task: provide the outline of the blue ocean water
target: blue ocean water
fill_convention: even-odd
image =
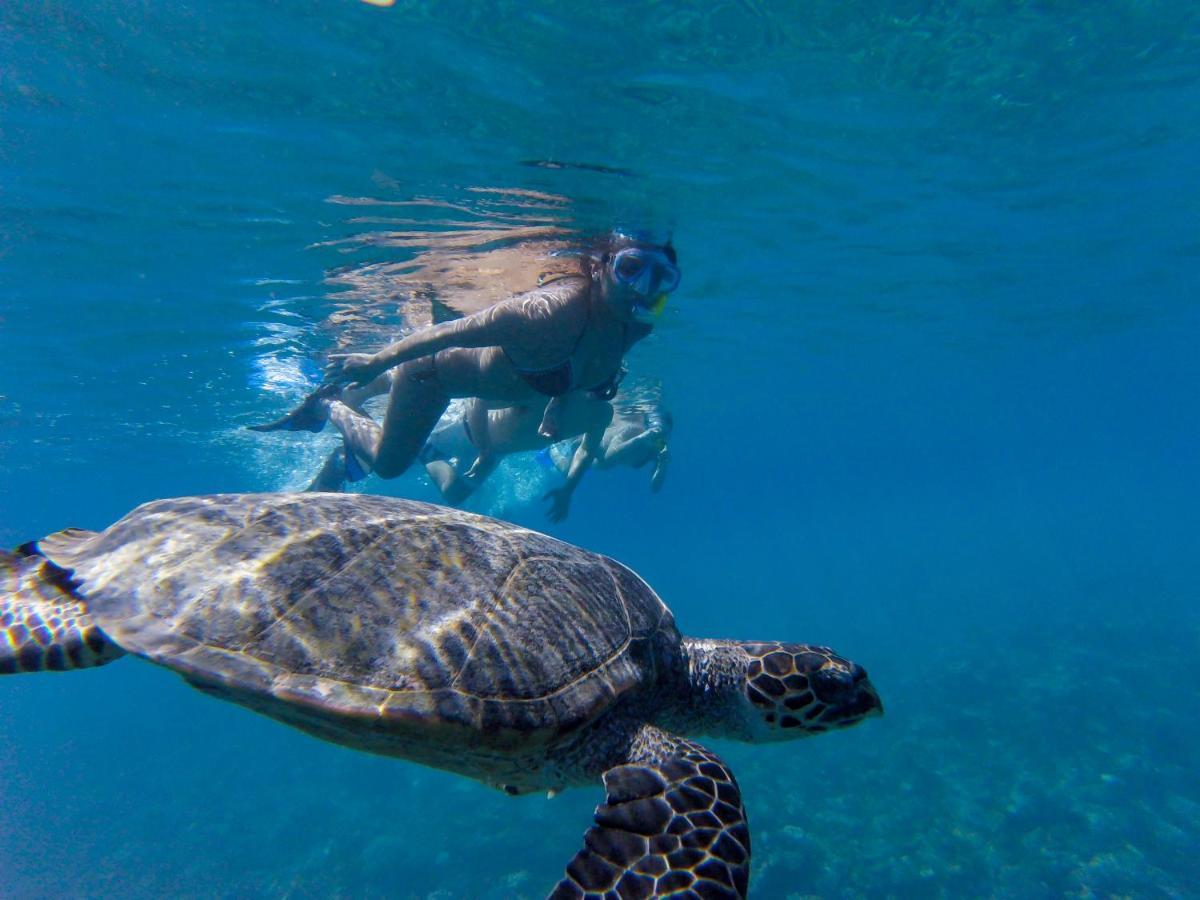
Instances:
[[[592,229],[637,222],[672,231],[685,275],[659,329],[629,357],[633,375],[659,380],[677,422],[667,487],[651,495],[644,471],[591,472],[561,526],[546,521],[538,497],[549,476],[530,459],[506,465],[478,506],[623,560],[657,588],[689,635],[826,642],[867,666],[887,705],[886,717],[814,741],[758,747],[713,741],[742,782],[754,840],[754,897],[1187,897],[1199,885],[1200,539],[1200,303],[1200,16],[1193,4],[1155,0],[1084,3],[608,3],[599,8],[554,3],[148,2],[7,2],[0,7],[0,543],[11,546],[67,525],[101,528],[146,499],[200,492],[295,489],[311,474],[333,437],[254,435],[242,426],[282,413],[304,395],[330,346],[403,325],[386,279],[414,255],[407,233],[451,235],[486,226]],[[333,747],[191,690],[167,671],[129,659],[99,670],[0,682],[0,895],[15,897],[542,897],[577,848],[600,790],[513,799],[442,772]],[[433,500],[430,484],[413,474],[364,489]]]

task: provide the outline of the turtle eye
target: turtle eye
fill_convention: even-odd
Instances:
[[[813,689],[819,699],[827,703],[840,703],[848,701],[853,696],[855,681],[851,673],[830,667],[826,667],[814,673],[810,676]]]

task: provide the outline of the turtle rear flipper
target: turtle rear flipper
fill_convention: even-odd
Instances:
[[[676,894],[706,898],[745,898],[748,887],[750,856],[750,837],[738,787],[728,768],[716,755],[697,743],[646,725],[639,730],[631,749],[629,762],[606,771],[603,778],[607,793],[607,802],[596,809],[594,825],[585,833],[584,846],[567,867],[567,874],[550,896],[551,900],[612,896],[641,898]]]
[[[122,656],[124,652],[99,629],[76,593],[77,584],[69,571],[41,556],[31,544],[16,553],[0,551],[0,675],[49,670],[63,670],[99,666]],[[46,540],[52,542],[60,537],[55,535]]]
[[[58,561],[57,565],[61,567],[71,565],[70,559],[76,551],[89,541],[97,536],[97,532],[71,527],[48,535],[40,540],[27,543],[17,549],[17,554],[25,556],[39,556]],[[64,565],[64,557],[68,560]]]

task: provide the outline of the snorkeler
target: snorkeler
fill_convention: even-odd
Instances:
[[[638,469],[653,464],[650,481],[652,493],[660,491],[664,483],[670,458],[669,443],[673,427],[673,417],[658,401],[646,409],[617,407],[611,423],[602,436],[599,448],[591,462],[597,469],[607,469],[622,466]],[[551,458],[558,469],[565,474],[569,473],[574,455],[582,448],[580,442],[572,441],[564,445],[567,449],[561,453],[556,446],[550,449]]]
[[[589,467],[608,469],[623,466],[640,469],[652,464],[650,484],[653,493],[660,491],[666,478],[673,419],[654,390],[650,399],[643,392],[637,399],[614,403],[578,392],[565,396],[561,439],[554,443],[540,433],[536,407],[518,406],[483,411],[484,431],[480,431],[477,400],[455,401],[432,432],[419,457],[446,504],[460,505],[489,477],[504,456],[536,450],[539,461],[558,470],[565,478],[564,486],[548,491],[542,498],[552,501],[546,515],[554,522],[566,518],[574,491]],[[343,447],[332,452],[306,491],[341,491],[348,479]]]
[[[326,369],[327,382],[286,417],[255,430],[321,430],[328,419],[343,435],[348,469],[372,471],[384,478],[396,477],[408,469],[454,396],[480,399],[467,419],[472,428],[484,429],[487,409],[545,403],[539,430],[544,438],[555,441],[567,410],[566,395],[582,391],[607,400],[615,389],[626,350],[647,335],[681,276],[672,244],[659,244],[616,231],[580,259],[580,274],[563,276],[476,313],[419,331],[373,354],[355,353],[332,357]],[[385,385],[379,378],[388,378],[390,395],[382,426],[358,409],[361,399]]]
[[[525,406],[491,410],[481,417],[471,409],[479,402],[472,399],[459,427],[476,452],[474,461],[465,472],[460,472],[452,458],[437,458],[433,456],[438,450],[437,431],[423,454],[426,470],[448,503],[456,505],[465,500],[495,469],[503,457],[511,453],[546,449],[551,442],[539,425],[538,409]],[[542,498],[551,501],[546,515],[554,522],[566,519],[574,492],[599,451],[603,434],[612,419],[613,409],[609,401],[587,393],[573,392],[562,397],[559,413],[559,433],[564,437],[580,435],[575,450],[564,467],[565,483],[546,492]],[[477,432],[482,417],[486,431],[482,435]]]
[[[460,505],[491,475],[504,457],[514,453],[547,450],[552,442],[540,432],[541,408],[518,406],[479,411],[480,402],[471,398],[463,406],[453,405],[432,432],[420,455],[427,473],[448,504]],[[582,392],[572,392],[562,398],[559,423],[563,438],[575,438],[569,458],[560,463],[566,483],[546,492],[542,498],[551,501],[546,515],[554,522],[566,519],[574,492],[600,449],[602,437],[613,416],[613,406],[608,401]],[[349,477],[344,448],[337,448],[327,460],[306,491],[341,491]]]

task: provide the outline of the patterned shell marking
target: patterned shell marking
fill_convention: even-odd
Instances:
[[[186,498],[148,503],[88,541],[46,542],[42,551],[82,581],[80,591],[101,628],[123,648],[180,671],[193,682],[307,706],[314,716],[363,718],[364,726],[468,727],[495,736],[563,733],[590,720],[618,696],[653,679],[661,648],[678,640],[670,612],[640,578],[616,562],[512,525],[472,514],[410,501],[355,495],[260,494]]]

